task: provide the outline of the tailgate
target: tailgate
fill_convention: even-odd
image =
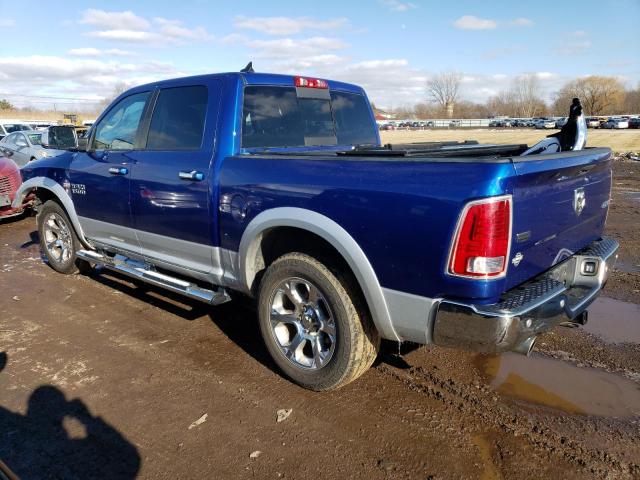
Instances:
[[[611,151],[606,148],[593,148],[574,152],[526,157],[514,159],[515,175],[513,187],[513,224],[511,250],[511,262],[508,266],[506,288],[511,288],[546,270],[602,235],[608,210],[611,187]]]

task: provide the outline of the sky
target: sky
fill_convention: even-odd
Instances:
[[[462,97],[480,103],[504,89],[521,74],[536,74],[548,101],[566,80],[593,74],[618,77],[628,88],[637,86],[640,79],[640,0],[447,1],[361,0],[207,2],[202,0],[158,1],[73,1],[57,2],[31,1],[26,9],[14,1],[0,0],[0,98],[8,98],[14,105],[56,109],[89,108],[112,93],[117,84],[135,85],[160,79],[206,73],[237,71],[252,60],[256,71],[310,75],[360,84],[376,104],[390,109],[427,101],[425,83],[438,72],[455,70],[462,75]]]

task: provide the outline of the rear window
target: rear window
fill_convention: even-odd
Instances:
[[[206,86],[189,86],[170,88],[161,90],[154,108],[147,141],[147,149],[156,150],[195,150],[200,148],[203,136],[208,94]]]
[[[331,97],[323,98],[322,94],[313,98],[298,96],[294,87],[263,86],[246,86],[244,94],[242,129],[242,147],[247,148],[320,146],[334,145],[377,144],[377,138],[366,99],[363,95],[340,92],[331,92]]]

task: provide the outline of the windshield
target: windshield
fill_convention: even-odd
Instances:
[[[32,129],[27,125],[25,124],[3,124],[4,128],[5,129],[7,133],[11,133],[19,131],[24,131]]]
[[[39,134],[30,134],[28,135],[30,143],[33,145],[41,145],[41,135]]]
[[[338,145],[376,145],[378,141],[366,96],[360,94],[343,92],[332,92],[325,97],[321,95],[310,97],[297,95],[295,87],[261,86],[249,86],[245,88],[242,127],[242,148],[294,147]]]

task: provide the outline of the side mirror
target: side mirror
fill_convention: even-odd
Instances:
[[[80,137],[77,141],[77,151],[82,152],[86,152],[88,148],[88,138],[84,137]]]
[[[70,126],[51,126],[42,132],[41,137],[41,144],[44,148],[48,148],[64,150],[74,149],[78,147],[78,139],[74,127]]]
[[[8,149],[3,149],[1,152],[3,156],[9,158],[13,155],[13,151],[12,151]]]

